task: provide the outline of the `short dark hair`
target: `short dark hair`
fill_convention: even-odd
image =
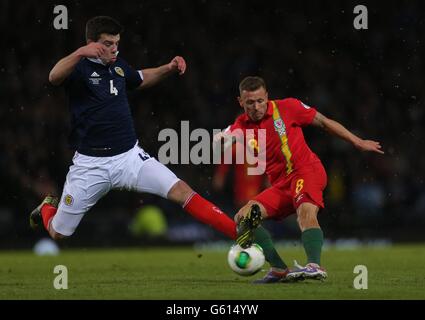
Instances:
[[[239,87],[240,94],[242,94],[242,91],[254,91],[262,87],[266,90],[267,90],[265,82],[263,78],[256,76],[250,76],[246,77],[240,82]]]
[[[86,40],[98,41],[102,33],[113,35],[117,35],[123,32],[123,28],[118,21],[108,16],[97,16],[90,19],[86,24]]]

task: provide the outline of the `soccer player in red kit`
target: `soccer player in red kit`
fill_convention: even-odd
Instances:
[[[307,263],[304,267],[297,265],[295,270],[289,270],[274,248],[269,235],[265,229],[260,226],[255,232],[255,241],[263,247],[267,261],[271,264],[271,269],[267,275],[256,283],[268,283],[306,278],[323,280],[327,275],[325,269],[320,266],[321,252],[323,241],[323,233],[318,222],[317,215],[319,209],[324,207],[323,192],[327,183],[327,178],[325,170],[318,156],[310,150],[304,139],[302,127],[312,125],[319,127],[351,143],[359,150],[383,153],[380,144],[374,141],[361,139],[352,133],[339,123],[324,116],[315,109],[304,104],[298,100],[293,98],[269,100],[265,82],[261,77],[246,77],[239,85],[240,94],[239,103],[245,112],[225,131],[215,136],[216,142],[222,139],[231,139],[237,141],[247,135],[247,130],[252,130],[258,140],[258,129],[264,129],[266,133],[265,150],[258,150],[259,153],[265,152],[266,170],[271,186],[256,196],[240,209],[235,218],[236,223],[260,210],[262,218],[283,219],[296,212],[299,227],[302,233],[301,237],[307,258]]]

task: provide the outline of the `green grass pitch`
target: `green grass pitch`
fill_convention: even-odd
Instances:
[[[233,273],[228,267],[226,257],[227,252],[187,248],[154,248],[99,250],[63,250],[59,256],[51,257],[39,257],[28,251],[0,251],[0,299],[188,299],[192,300],[205,299],[377,299],[425,299],[425,245],[404,245],[380,248],[361,247],[353,250],[340,250],[330,249],[323,252],[323,264],[327,268],[329,277],[325,282],[311,281],[290,284],[254,285],[250,282],[264,275],[264,271],[252,277],[241,277]],[[356,265],[365,265],[368,270],[368,290],[357,290],[353,288],[353,280],[357,275],[352,272]],[[65,265],[68,270],[68,290],[57,290],[52,286],[56,276],[53,272],[55,265]],[[305,258],[301,247],[291,249],[281,248],[280,252],[290,264],[295,259],[302,263]]]

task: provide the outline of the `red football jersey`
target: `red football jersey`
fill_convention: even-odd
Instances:
[[[279,180],[288,178],[292,172],[298,169],[320,161],[316,154],[312,152],[306,143],[302,131],[302,127],[311,124],[317,112],[315,108],[307,106],[297,99],[291,98],[280,100],[269,100],[266,114],[262,120],[255,122],[250,119],[246,113],[240,115],[233,124],[227,129],[233,133],[237,133],[236,129],[240,129],[246,137],[246,130],[250,129],[254,131],[255,139],[258,139],[258,129],[266,129],[266,150],[261,150],[261,144],[255,143],[259,148],[258,153],[265,152],[266,172],[272,185]],[[249,144],[253,143],[249,140]]]

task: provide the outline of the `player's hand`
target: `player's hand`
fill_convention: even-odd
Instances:
[[[170,71],[175,71],[179,73],[179,75],[183,75],[185,73],[186,67],[186,63],[183,57],[179,56],[175,56],[168,65]]]
[[[370,140],[361,140],[355,144],[356,148],[362,151],[369,151],[378,153],[383,154],[382,148],[379,142],[374,141]]]
[[[91,43],[78,49],[78,54],[79,54],[84,57],[91,58],[99,58],[105,53],[106,47],[106,46],[100,43],[95,42],[91,42]]]

